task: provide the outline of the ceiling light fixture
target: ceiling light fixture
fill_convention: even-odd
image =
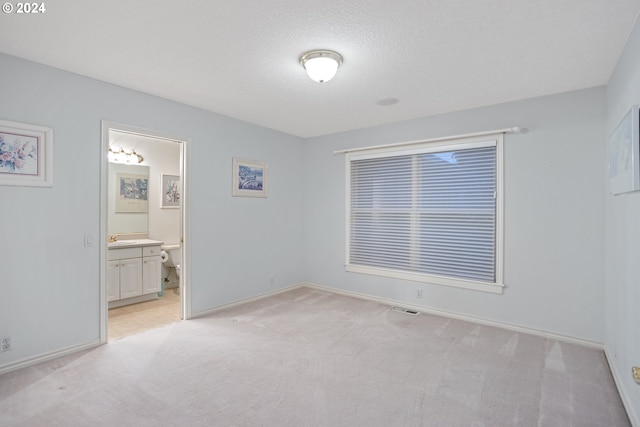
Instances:
[[[335,75],[339,66],[342,64],[343,60],[342,56],[336,52],[327,50],[314,50],[303,54],[300,58],[300,63],[305,69],[309,77],[313,80],[322,83],[331,80]]]

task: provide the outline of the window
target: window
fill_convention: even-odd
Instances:
[[[347,154],[347,254],[346,269],[350,271],[500,293],[502,288],[502,134],[486,137],[424,143],[365,150]]]

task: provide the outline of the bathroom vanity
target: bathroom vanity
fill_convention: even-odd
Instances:
[[[161,246],[164,242],[148,239],[140,239],[136,240],[123,240],[109,243],[107,271],[107,297],[110,308],[156,299],[158,294],[161,290],[162,277],[161,272]]]

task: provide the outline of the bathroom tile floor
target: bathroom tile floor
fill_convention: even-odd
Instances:
[[[166,289],[163,296],[155,300],[130,305],[108,310],[108,338],[110,341],[115,340],[147,330],[157,328],[164,325],[175,322],[180,321],[180,296],[176,289]]]

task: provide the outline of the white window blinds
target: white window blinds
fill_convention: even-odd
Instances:
[[[494,284],[497,283],[497,234],[498,160],[496,140],[468,144],[448,144],[444,146],[427,146],[402,152],[396,151],[385,153],[361,154],[348,157],[349,189],[347,266],[431,276]]]

